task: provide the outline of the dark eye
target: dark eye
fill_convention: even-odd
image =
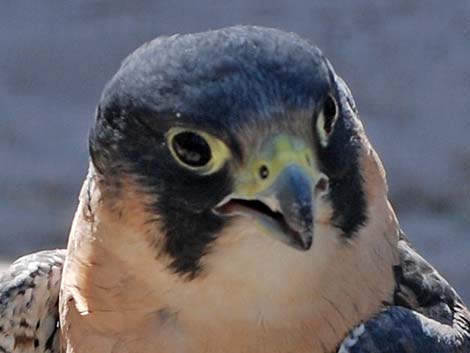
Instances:
[[[178,164],[200,175],[207,175],[215,173],[221,169],[231,157],[230,151],[222,140],[204,131],[181,127],[172,127],[165,134],[167,145],[173,157]]]
[[[327,134],[330,134],[333,128],[337,115],[337,106],[336,102],[332,96],[328,95],[325,100],[323,109],[324,117],[324,129]]]
[[[327,95],[323,103],[323,107],[318,116],[316,123],[316,127],[318,135],[321,145],[326,146],[328,143],[329,138],[334,128],[338,115],[338,106],[333,96]]]
[[[171,144],[174,151],[179,160],[190,167],[202,167],[208,164],[212,157],[211,148],[205,139],[197,133],[188,131],[176,134],[171,141]]]

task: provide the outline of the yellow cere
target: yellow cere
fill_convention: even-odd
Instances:
[[[261,192],[270,188],[276,180],[279,174],[289,165],[296,165],[302,168],[313,180],[317,180],[320,176],[317,160],[310,146],[301,139],[297,137],[286,134],[279,134],[272,137],[263,144],[258,152],[253,155],[246,165],[240,172],[237,178],[236,192],[241,197],[251,199],[260,194]],[[260,175],[260,171],[263,166],[267,167],[268,171],[268,175],[264,178]]]
[[[216,172],[220,170],[231,157],[231,152],[224,142],[212,135],[204,131],[194,129],[179,127],[172,127],[166,134],[166,140],[173,157],[177,162],[186,168],[194,171],[202,175],[208,175]],[[171,141],[177,135],[185,132],[190,132],[198,135],[203,138],[210,148],[211,154],[211,158],[207,164],[199,167],[191,166],[181,161],[174,150]]]

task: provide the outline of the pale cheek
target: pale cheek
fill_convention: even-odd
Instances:
[[[327,199],[326,194],[325,196],[317,198],[315,206],[314,222],[319,224],[326,225],[330,225],[333,217],[333,208],[331,202]]]

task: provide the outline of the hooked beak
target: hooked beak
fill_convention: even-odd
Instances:
[[[317,187],[327,188],[327,179],[316,167],[312,152],[301,143],[289,136],[282,135],[277,137],[260,152],[262,163],[258,163],[260,158],[256,158],[255,165],[256,177],[249,163],[248,168],[251,172],[248,178],[243,172],[235,191],[220,202],[215,209],[217,213],[231,217],[241,216],[250,218],[261,232],[297,249],[302,250],[309,250],[313,242],[315,203],[315,191]]]

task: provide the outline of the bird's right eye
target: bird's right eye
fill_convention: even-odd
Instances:
[[[203,137],[196,133],[192,132],[181,132],[173,137],[171,142],[172,146],[171,146],[174,152],[181,162],[195,168],[202,167],[208,163],[212,157],[210,146]]]
[[[219,139],[203,131],[175,127],[169,130],[166,136],[168,146],[173,157],[181,166],[204,175],[213,173],[220,169],[230,157],[230,153],[226,145]]]

